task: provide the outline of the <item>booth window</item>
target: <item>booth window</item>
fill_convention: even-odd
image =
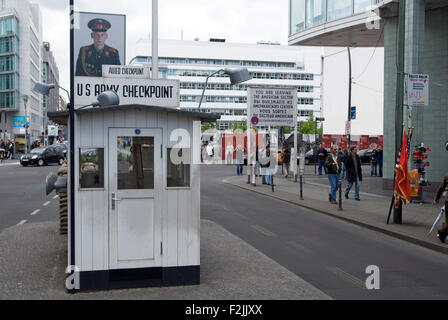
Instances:
[[[93,189],[104,188],[104,148],[80,148],[79,159],[79,183],[81,189]]]
[[[190,149],[185,148],[181,149],[167,148],[167,187],[190,187]]]
[[[118,190],[152,189],[154,189],[154,137],[118,137],[117,142],[117,152],[118,186]]]

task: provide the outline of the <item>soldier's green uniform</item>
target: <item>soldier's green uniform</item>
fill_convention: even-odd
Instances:
[[[102,77],[102,64],[111,65],[119,65],[121,64],[118,50],[109,46],[105,45],[102,50],[97,50],[93,43],[92,45],[81,47],[80,50],[77,61],[75,75],[78,76],[87,76]],[[106,19],[93,19],[88,23],[88,27],[94,32],[106,32],[112,26]]]

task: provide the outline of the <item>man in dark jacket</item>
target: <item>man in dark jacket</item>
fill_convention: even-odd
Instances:
[[[319,168],[318,169],[319,175],[322,175],[322,168],[324,168],[325,172],[326,175],[327,173],[327,169],[325,165],[325,162],[328,156],[328,152],[327,151],[324,147],[322,143],[319,148],[317,153],[318,157]]]
[[[357,154],[357,147],[351,147],[351,153],[346,160],[346,166],[347,180],[348,184],[345,193],[345,198],[348,199],[348,195],[354,183],[355,185],[355,200],[360,201],[359,188],[360,181],[362,181],[362,170],[360,158]]]
[[[333,204],[337,204],[336,197],[336,193],[338,190],[338,182],[342,167],[342,162],[341,157],[337,155],[338,151],[338,146],[332,146],[330,156],[329,154],[325,161],[325,166],[327,170],[328,174],[329,184],[330,182],[331,191],[329,195],[329,201]]]
[[[441,242],[444,243],[445,239],[448,235],[448,216],[447,212],[448,206],[448,194],[445,198],[445,222],[442,228],[438,232],[438,236]],[[444,179],[438,190],[435,198],[434,201],[435,204],[438,204],[441,197],[446,190],[448,186],[448,173],[446,173],[444,177]]]

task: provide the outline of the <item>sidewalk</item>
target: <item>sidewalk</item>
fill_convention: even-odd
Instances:
[[[65,293],[65,269],[67,265],[67,236],[58,235],[58,222],[53,222],[26,224],[9,228],[0,233],[0,299],[56,299],[85,300],[102,299],[187,300],[330,300],[331,298],[316,288],[218,225],[208,220],[201,220],[201,284],[197,286],[158,287],[122,290],[116,290],[71,294]]]
[[[16,159],[13,160],[9,159],[8,160],[0,161],[0,166],[7,166],[18,165],[20,164],[20,160]]]
[[[344,196],[346,181],[342,183],[343,192],[342,211],[338,210],[338,205],[331,204],[328,199],[330,188],[326,176],[317,177],[313,175],[304,175],[303,194],[304,200],[300,200],[300,185],[277,174],[274,179],[275,191],[271,191],[271,186],[261,185],[261,178],[257,177],[257,186],[247,184],[247,175],[241,177],[235,176],[227,178],[223,181],[235,186],[291,203],[356,224],[423,246],[427,248],[448,254],[448,244],[443,244],[438,240],[436,231],[428,235],[431,227],[440,211],[442,204],[436,206],[431,204],[410,204],[403,207],[402,225],[393,224],[393,211],[388,225],[386,223],[391,201],[392,193],[388,196],[376,193],[369,193],[373,186],[369,190],[369,185],[381,183],[380,179],[367,177],[366,180],[375,179],[361,184],[360,202],[354,200],[354,186],[352,190],[348,201]]]

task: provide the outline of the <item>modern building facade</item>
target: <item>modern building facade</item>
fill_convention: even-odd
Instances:
[[[43,42],[42,49],[42,83],[51,84],[55,84],[59,86],[59,71],[57,66],[52,52],[50,49],[50,43],[46,42]],[[45,138],[45,143],[52,144],[55,138],[53,137],[48,137],[48,125],[53,123],[49,123],[47,119],[47,112],[53,112],[58,111],[59,107],[59,94],[57,90],[50,90],[49,95],[47,96],[42,96],[42,100],[43,130]]]
[[[41,81],[42,56],[41,52],[42,34],[42,19],[38,4],[32,4],[27,0],[0,0],[0,110],[4,115],[5,122],[0,125],[5,128],[5,137],[15,141],[15,149],[17,153],[23,153],[25,149],[25,133],[27,132],[30,141],[36,139],[41,135],[43,123],[41,97],[32,91],[35,83]],[[28,120],[29,128],[25,129],[25,116]]]
[[[246,121],[247,109],[247,86],[293,86],[298,88],[298,97],[299,121],[306,120],[311,111],[318,117],[321,111],[321,50],[317,48],[293,48],[272,43],[244,44],[230,43],[217,39],[206,41],[159,40],[159,67],[161,76],[170,79],[176,79],[180,81],[180,109],[190,111],[196,111],[198,107],[207,76],[221,69],[246,67],[253,79],[239,85],[231,86],[227,76],[220,74],[210,77],[201,106],[201,112],[210,112],[220,114],[221,118],[217,122],[217,130],[232,130],[232,124],[237,121]],[[148,38],[138,41],[137,50],[137,56],[132,59],[131,63],[151,63],[151,42]]]
[[[395,151],[396,88],[397,72],[397,41],[399,0],[373,0],[369,1],[359,0],[290,0],[290,28],[289,45],[305,45],[351,47],[367,47],[384,46],[384,187],[392,186],[394,173]],[[430,166],[426,170],[426,178],[436,186],[448,168],[448,155],[444,147],[448,137],[448,22],[448,2],[439,0],[406,0],[405,73],[428,74],[430,78],[429,91],[429,105],[425,107],[404,107],[403,117],[406,127],[415,126],[411,147],[423,143],[433,150],[429,155]]]

